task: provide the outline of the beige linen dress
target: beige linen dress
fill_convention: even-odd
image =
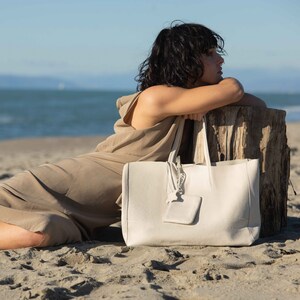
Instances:
[[[116,102],[121,118],[114,124],[115,133],[97,146],[94,152],[72,158],[65,159],[57,163],[42,165],[32,170],[20,173],[0,185],[0,220],[7,223],[16,225],[34,232],[44,232],[50,234],[50,244],[53,245],[95,239],[100,228],[107,226],[120,220],[121,189],[121,178],[123,166],[127,162],[143,160],[162,161],[167,160],[181,117],[169,117],[152,127],[141,130],[136,130],[126,122],[138,98],[139,93],[122,97]]]

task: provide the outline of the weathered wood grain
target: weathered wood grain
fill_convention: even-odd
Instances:
[[[290,159],[290,150],[287,144],[285,116],[285,111],[273,109],[257,107],[239,106],[229,106],[209,112],[206,117],[207,121],[207,132],[210,151],[211,161],[218,161],[248,158],[260,158],[260,203],[262,220],[261,237],[271,235],[279,232],[281,228],[287,224],[287,197],[289,177]],[[202,122],[194,122],[193,157],[194,163],[203,163],[204,159],[203,155],[202,140]]]

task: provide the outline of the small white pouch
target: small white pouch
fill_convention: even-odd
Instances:
[[[168,175],[167,196],[166,203],[167,207],[163,216],[163,222],[183,224],[188,225],[193,223],[197,214],[199,211],[202,199],[201,195],[189,195],[185,194],[184,188],[184,184],[186,179],[186,175],[182,168],[179,157],[176,158],[176,163],[168,163]]]
[[[202,199],[201,197],[197,196],[180,195],[179,197],[176,196],[177,199],[169,201],[168,200],[167,206],[164,217],[163,218],[163,222],[183,224],[188,225],[193,224],[198,212],[199,212],[200,207]]]

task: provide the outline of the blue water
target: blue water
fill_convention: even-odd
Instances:
[[[113,132],[113,125],[118,117],[118,112],[116,108],[116,99],[123,95],[129,94],[132,92],[124,91],[72,91],[18,90],[0,90],[0,139],[6,139],[26,137],[57,136],[103,135],[107,135]]]
[[[106,135],[113,133],[113,126],[118,117],[118,113],[115,103],[120,96],[129,94],[135,91],[79,91],[11,90],[0,90],[0,139],[8,139],[30,137],[53,136]],[[300,121],[300,94],[254,94],[265,100],[268,106],[274,108],[283,109],[287,111],[286,121],[290,122],[295,121]]]

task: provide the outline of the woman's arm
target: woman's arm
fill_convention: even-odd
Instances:
[[[235,103],[231,104],[232,105],[251,106],[264,107],[266,108],[267,106],[265,102],[261,99],[251,94],[245,93],[244,94],[242,98],[242,99]],[[187,119],[201,121],[206,112],[203,113],[189,114],[188,114],[184,116],[186,120]]]
[[[156,115],[162,118],[174,115],[183,115],[193,113],[199,113],[206,112],[213,109],[230,104],[238,102],[242,97],[244,93],[243,88],[239,81],[233,78],[226,78],[217,84],[204,86],[188,89],[178,87],[156,86],[150,87],[141,94],[142,101],[147,105],[149,115],[150,114]]]
[[[243,88],[239,81],[233,78],[226,78],[217,84],[188,89],[177,87],[168,87],[163,85],[150,87],[141,93],[138,101],[132,115],[131,125],[136,128],[140,129],[152,126],[167,117],[175,115],[203,114],[213,109],[238,102],[242,97],[244,93]]]

